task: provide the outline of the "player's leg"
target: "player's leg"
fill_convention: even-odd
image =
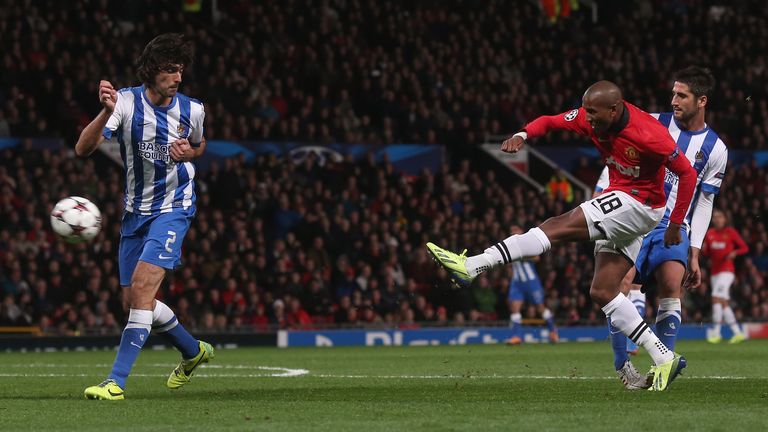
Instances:
[[[119,351],[112,369],[117,365],[120,358],[121,365],[127,352],[133,347],[130,343],[137,332],[143,333],[140,328],[129,331],[128,325],[135,323],[142,319],[141,314],[137,317],[130,315],[131,304],[130,299],[130,286],[141,254],[143,250],[144,238],[149,223],[147,217],[126,212],[122,220],[118,259],[118,266],[120,283],[122,287],[123,301],[123,307],[129,314],[128,323],[121,338],[120,348],[123,352],[122,357]],[[120,400],[124,398],[123,392],[125,387],[125,379],[118,381],[111,377],[98,385],[85,388],[85,397],[91,399],[97,399]],[[143,341],[139,340],[138,344],[143,345]]]
[[[130,291],[130,306],[128,323],[123,333],[119,349],[111,372],[108,378],[114,380],[121,388],[125,388],[125,382],[140,351],[150,334],[152,323],[152,307],[154,298],[165,275],[165,269],[139,260],[133,275]]]
[[[522,317],[521,312],[523,301],[522,293],[517,289],[511,286],[509,295],[508,304],[510,311],[510,325],[512,336],[505,342],[510,345],[518,345],[522,343],[522,333],[521,335]]]
[[[662,262],[655,270],[655,277],[657,285],[657,292],[659,297],[656,321],[656,332],[659,338],[670,350],[674,351],[678,331],[682,321],[681,312],[682,309],[681,304],[682,282],[685,275],[686,267],[681,261],[673,260]]]
[[[723,320],[723,313],[724,307],[728,305],[729,292],[723,277],[724,273],[719,273],[711,276],[712,298],[712,317],[713,325],[707,338],[710,343],[719,343],[722,339],[721,332],[721,328]]]
[[[636,326],[635,322],[643,322],[632,318],[631,313],[627,311],[627,306],[637,314],[636,309],[621,290],[622,286],[621,282],[633,266],[627,258],[619,254],[606,251],[611,249],[603,249],[604,241],[600,241],[596,246],[596,268],[590,293],[600,307],[612,304],[621,306],[615,314],[616,323],[610,313],[606,312],[614,358],[614,366],[618,376],[625,387],[630,390],[638,390],[647,389],[650,385],[651,379],[638,372],[628,357],[627,346],[626,322],[629,321]],[[615,300],[621,298],[621,302]],[[599,295],[599,299],[594,298]]]
[[[543,288],[540,283],[536,283],[531,289],[530,296],[530,300],[531,304],[535,305],[537,312],[545,322],[549,332],[549,339],[551,343],[557,343],[559,339],[558,333],[554,323],[554,318],[552,313],[546,306],[544,292]]]
[[[213,347],[208,343],[195,339],[181,324],[171,309],[160,301],[155,301],[153,311],[153,323],[156,327],[156,331],[173,344],[182,353],[182,360],[170,375],[166,383],[167,387],[174,389],[178,388],[190,381],[193,372],[200,364],[205,363],[214,357]],[[194,209],[160,214],[150,227],[145,248],[141,259],[162,267],[167,270],[172,270],[181,265],[181,251],[184,237],[189,229],[194,213]]]
[[[629,351],[629,343],[635,344],[618,329],[612,325],[609,316],[606,320],[607,321],[612,349],[614,354],[614,366],[617,372],[621,371],[629,361],[628,353]],[[622,280],[619,290],[622,294],[627,295],[632,284],[631,282],[634,278],[635,274],[635,268],[633,265]],[[634,371],[634,367],[632,367],[630,372]],[[622,376],[622,381],[626,380]]]
[[[636,247],[621,248],[625,255],[620,255],[615,251],[611,254],[611,249],[602,242],[598,241],[595,274],[590,291],[591,298],[599,305],[611,320],[612,325],[645,349],[650,355],[655,365],[652,371],[654,375],[653,389],[660,391],[665,390],[670,382],[674,379],[685,366],[685,359],[666,348],[640,316],[634,306],[625,295],[619,292],[618,286],[631,265],[630,256],[637,256],[640,246],[639,238]],[[635,250],[634,255],[629,249]]]
[[[735,279],[735,275],[729,272],[725,272],[720,274],[722,278],[720,282],[723,286],[721,299],[723,320],[729,327],[733,334],[729,342],[733,344],[741,342],[746,339],[735,317],[735,315],[730,305],[730,289]]]
[[[549,250],[552,244],[568,241],[585,241],[590,239],[590,234],[582,208],[578,207],[564,214],[548,219],[540,227],[536,227],[523,234],[515,234],[487,248],[483,253],[470,257],[465,257],[465,252],[459,255],[439,247],[432,243],[427,243],[427,248],[439,264],[445,267],[457,283],[464,285],[469,285],[475,277],[481,273],[499,265],[508,264],[523,258],[539,256]]]
[[[641,292],[641,285],[633,283],[636,275],[636,267],[633,266],[622,281],[620,291],[626,295],[635,306],[640,316],[645,320],[645,303],[646,299],[645,294]],[[625,351],[632,355],[637,355],[639,348],[634,342],[627,337]]]

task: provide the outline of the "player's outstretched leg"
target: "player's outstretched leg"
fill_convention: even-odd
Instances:
[[[477,275],[494,267],[504,264],[508,264],[526,257],[536,257],[551,249],[551,241],[540,228],[536,227],[523,234],[513,235],[498,243],[486,249],[482,254],[466,257],[466,250],[460,255],[441,248],[430,242],[426,246],[437,262],[445,268],[457,284],[464,286],[469,286]]]
[[[166,384],[169,389],[177,389],[189,382],[195,369],[202,364],[207,362],[214,358],[214,348],[209,344],[202,341],[198,341],[199,351],[193,358],[182,360],[180,364],[176,367],[169,377]]]
[[[475,276],[480,273],[471,276],[466,266],[467,257],[466,256],[466,248],[460,255],[439,247],[433,243],[429,242],[426,247],[437,263],[444,267],[448,272],[451,278],[457,285],[465,287],[470,286]]]

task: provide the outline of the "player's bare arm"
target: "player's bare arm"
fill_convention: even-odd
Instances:
[[[117,92],[109,81],[101,80],[99,84],[99,100],[103,108],[95,118],[84,128],[79,137],[75,147],[75,151],[78,156],[87,156],[93,153],[99,145],[104,139],[102,132],[114,110],[117,102],[118,97]]]
[[[691,290],[696,289],[701,283],[701,271],[699,261],[700,249],[692,246],[689,250],[688,267],[683,286],[684,289]]]

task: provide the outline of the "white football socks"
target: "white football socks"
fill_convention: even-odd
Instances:
[[[500,242],[488,248],[481,254],[468,257],[465,265],[471,277],[475,277],[481,273],[499,265],[508,264],[526,257],[534,257],[542,254],[551,248],[551,244],[545,233],[540,228],[536,227],[523,234],[511,236]]]
[[[721,326],[723,319],[723,309],[722,304],[718,303],[714,303],[712,307],[713,332],[714,336],[720,337],[721,333]]]
[[[166,332],[178,325],[178,320],[174,320],[175,315],[171,309],[165,304],[159,300],[155,300],[156,304],[153,313],[153,321],[152,323],[158,333]]]
[[[723,316],[725,323],[729,326],[732,331],[734,335],[741,335],[742,333],[740,328],[737,322],[732,308],[729,306],[723,309]]]
[[[673,360],[674,355],[658,338],[640,316],[632,302],[623,293],[618,293],[618,295],[606,305],[602,309],[606,315],[610,318],[611,324],[618,329],[638,345],[643,346],[653,359],[655,365],[659,365]]]
[[[675,316],[678,321],[682,322],[681,311],[682,309],[681,300],[677,298],[663,298],[658,301],[658,309],[656,321],[657,324],[669,316]]]

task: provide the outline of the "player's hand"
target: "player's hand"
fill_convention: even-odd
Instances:
[[[701,271],[698,259],[693,257],[689,257],[688,268],[683,284],[683,288],[690,291],[695,289],[699,287],[701,283]]]
[[[519,151],[522,147],[524,143],[523,137],[519,136],[514,136],[507,139],[503,142],[501,146],[501,150],[508,153],[515,153]]]
[[[727,256],[727,258],[726,259],[731,261],[735,259],[737,256],[738,255],[734,252],[730,252]]]
[[[109,81],[101,80],[99,84],[99,100],[103,107],[110,113],[114,111],[118,96],[117,97],[117,92]]]
[[[171,143],[170,151],[170,155],[173,160],[179,162],[189,162],[194,156],[195,152],[187,139],[178,139]]]
[[[679,244],[683,240],[680,231],[680,225],[675,223],[670,222],[665,232],[664,237],[664,245],[667,247]]]

